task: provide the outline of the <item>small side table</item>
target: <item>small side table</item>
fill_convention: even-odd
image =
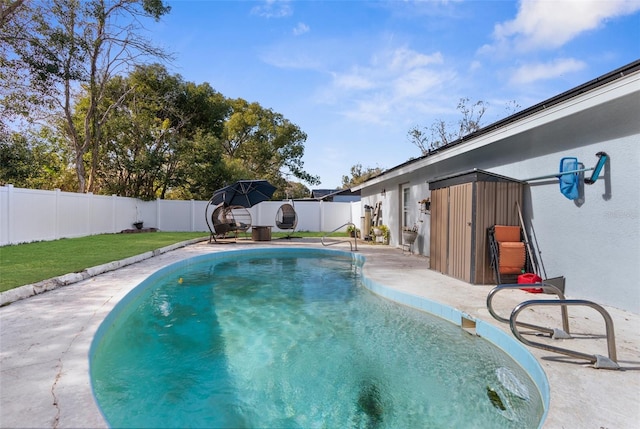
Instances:
[[[252,241],[271,241],[271,230],[272,226],[256,226],[254,225],[251,227],[252,231]]]

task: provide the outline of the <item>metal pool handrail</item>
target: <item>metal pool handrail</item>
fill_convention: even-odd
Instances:
[[[495,295],[499,292],[503,290],[538,288],[542,289],[546,293],[552,293],[558,296],[559,300],[565,300],[564,294],[555,286],[544,282],[537,284],[510,284],[498,285],[489,292],[486,303],[489,313],[497,320],[503,323],[510,323],[510,319],[502,317],[496,313],[492,306],[492,302]],[[549,334],[553,336],[558,331],[553,329],[530,324],[523,322],[518,322],[518,326],[520,326]],[[561,305],[561,313],[564,334],[570,335],[568,316],[566,305]]]
[[[534,300],[526,301],[516,306],[512,312],[510,319],[510,326],[513,333],[517,339],[526,345],[557,353],[566,355],[572,357],[585,359],[593,363],[596,368],[611,369],[620,369],[617,359],[613,321],[608,312],[601,306],[593,302],[585,300],[565,300],[556,301],[544,300]],[[597,354],[592,355],[576,351],[527,340],[521,334],[517,329],[518,323],[516,320],[521,311],[529,307],[543,305],[560,305],[564,307],[568,305],[578,305],[591,307],[598,311],[603,317],[605,322],[608,351],[608,358]]]
[[[354,245],[357,252],[357,230],[354,236],[354,241],[353,246],[350,240],[345,240],[333,241],[329,243],[325,243],[324,239],[330,234],[337,231],[346,226],[350,225],[354,226],[354,230],[357,226],[352,222],[348,222],[344,224],[329,232],[321,237],[321,242],[323,246],[328,246],[337,244],[345,242],[349,243],[351,251],[354,251]]]

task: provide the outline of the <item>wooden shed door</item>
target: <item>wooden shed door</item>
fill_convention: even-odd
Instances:
[[[431,203],[430,224],[430,269],[446,274],[447,273],[448,239],[449,205],[448,199],[449,197],[449,188],[442,188],[440,189],[432,190],[430,194]]]
[[[448,267],[447,274],[453,277],[467,282],[471,282],[472,224],[472,210],[473,182],[464,184],[451,186],[449,189],[449,213],[448,254]]]

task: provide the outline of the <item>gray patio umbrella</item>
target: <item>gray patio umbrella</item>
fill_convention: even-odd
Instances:
[[[225,207],[234,206],[241,206],[247,208],[251,207],[263,201],[269,200],[277,188],[265,180],[240,180],[231,185],[222,188],[215,191],[211,200],[211,204],[216,205],[223,203]]]

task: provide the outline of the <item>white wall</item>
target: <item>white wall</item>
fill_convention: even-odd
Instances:
[[[50,191],[16,188],[10,185],[0,187],[0,245],[75,237],[105,233],[115,233],[131,228],[136,219],[144,221],[144,226],[157,228],[163,231],[201,231],[207,235],[208,231],[204,210],[211,216],[212,208],[207,201],[186,201],[166,200],[144,201],[133,198],[64,192],[58,190]],[[351,221],[359,225],[361,213],[360,203],[304,201],[294,203],[298,218],[297,231],[318,231],[329,232]],[[270,201],[261,203],[249,209],[253,225],[270,225],[275,227],[275,215],[283,202]]]
[[[427,182],[421,172],[414,172],[386,182],[382,185],[371,189],[362,189],[362,202],[375,208],[377,202],[382,202],[382,223],[390,228],[390,234],[389,245],[398,247],[402,245],[402,189],[406,186],[410,187],[409,226],[418,225],[418,236],[412,250],[418,254],[429,256],[430,224],[430,214],[420,212],[419,201],[429,197],[430,193]]]
[[[552,277],[563,275],[567,278],[567,293],[573,297],[586,297],[595,301],[640,313],[640,289],[638,285],[640,277],[640,188],[637,177],[640,160],[640,138],[636,135],[599,143],[536,158],[528,163],[530,169],[533,164],[548,166],[550,172],[556,170],[560,158],[564,156],[575,156],[588,167],[593,167],[596,162],[595,152],[604,150],[610,157],[610,162],[594,185],[582,185],[580,199],[572,201],[560,194],[558,179],[533,181],[525,189],[524,209],[526,218],[533,228],[547,276]],[[513,171],[514,166],[510,165],[497,169],[507,173]]]
[[[510,139],[509,146],[521,148],[520,152],[497,156],[497,152],[505,151],[507,142],[497,145],[490,151],[478,150],[473,158],[482,160],[479,167],[517,179],[528,179],[558,172],[560,159],[568,156],[575,157],[587,168],[594,167],[597,161],[596,152],[605,151],[610,158],[596,183],[591,185],[582,184],[579,200],[569,200],[560,193],[558,179],[531,180],[525,188],[524,210],[526,222],[531,224],[540,250],[547,277],[566,276],[566,294],[574,298],[582,298],[640,313],[640,289],[637,282],[640,277],[640,187],[637,176],[640,165],[640,131],[639,110],[640,89],[635,92],[600,104],[594,104],[596,96],[585,100],[585,109],[580,111],[578,103],[565,107],[575,111],[539,128]],[[586,172],[584,177],[590,177],[591,172]]]

